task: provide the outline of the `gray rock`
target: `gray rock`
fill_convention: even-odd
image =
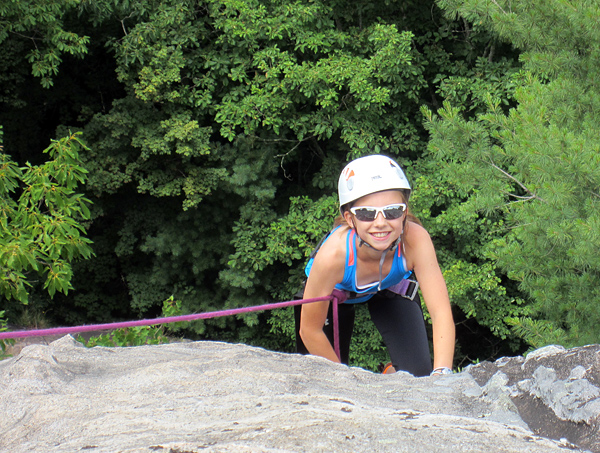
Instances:
[[[591,345],[570,349],[552,345],[532,352],[525,357],[503,358],[493,363],[487,362],[474,366],[467,367],[466,372],[472,375],[479,384],[485,386],[500,372],[505,377],[503,389],[507,391],[521,418],[534,433],[554,439],[567,439],[571,443],[595,452],[600,452],[600,345]]]
[[[576,407],[579,401],[593,410],[596,381],[587,375],[594,370],[582,362],[565,373],[556,371],[556,379],[542,370],[539,379],[532,373],[542,366],[551,369],[548,360],[571,353],[566,351],[529,360],[518,359],[473,367],[467,372],[447,376],[416,378],[407,373],[382,375],[333,363],[317,357],[277,353],[247,346],[213,342],[199,342],[129,348],[85,348],[68,336],[47,345],[27,345],[17,357],[0,362],[0,452],[30,452],[290,452],[305,451],[402,452],[515,452],[525,450],[529,452],[576,451],[567,435],[553,439],[529,429],[518,400],[526,396],[554,405],[558,399],[565,415],[585,420],[577,423],[592,426],[598,420]],[[560,386],[584,390],[583,399],[565,398]],[[519,377],[511,372],[521,367]],[[530,384],[517,385],[529,379]]]

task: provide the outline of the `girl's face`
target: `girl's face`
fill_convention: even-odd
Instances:
[[[404,212],[398,219],[389,219],[384,216],[382,212],[377,212],[376,218],[372,221],[365,221],[359,220],[351,211],[345,211],[344,216],[349,225],[354,226],[359,236],[377,250],[383,251],[392,245],[398,238],[402,232],[403,228],[403,223],[406,216],[406,208]],[[387,206],[398,204],[405,203],[404,197],[400,191],[396,190],[388,190],[367,195],[355,201],[351,209],[363,207],[383,208]]]

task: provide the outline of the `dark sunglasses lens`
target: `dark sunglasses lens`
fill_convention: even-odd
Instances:
[[[402,216],[404,212],[404,208],[400,206],[401,207],[388,208],[383,211],[386,218],[386,219],[391,220],[397,219],[401,217]]]
[[[358,209],[355,211],[355,215],[358,220],[363,221],[373,221],[375,218],[376,212],[375,210],[363,208],[364,209]]]

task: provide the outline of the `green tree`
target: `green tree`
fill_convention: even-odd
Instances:
[[[25,52],[25,58],[30,65],[33,76],[39,78],[40,82],[46,89],[53,85],[53,79],[58,73],[64,55],[71,55],[82,58],[86,53],[89,37],[80,35],[65,28],[64,23],[64,17],[72,13],[82,0],[51,0],[42,2],[26,1],[13,1],[5,0],[0,3],[0,42],[5,55],[14,52]],[[5,77],[12,78],[11,74],[5,73],[0,80],[5,81]]]
[[[47,112],[34,126],[44,130],[82,130],[91,149],[81,154],[88,172],[87,195],[94,200],[88,236],[94,240],[95,259],[76,262],[73,283],[78,290],[53,302],[52,315],[60,322],[106,321],[114,318],[159,315],[161,301],[174,294],[186,311],[209,311],[291,298],[301,287],[306,256],[329,227],[336,209],[334,194],[338,173],[348,158],[379,151],[396,157],[407,167],[416,187],[415,207],[426,226],[433,231],[462,324],[485,335],[494,345],[484,358],[499,351],[498,343],[510,335],[503,318],[520,316],[517,292],[504,288],[505,277],[481,249],[495,236],[485,229],[487,220],[462,210],[460,202],[470,195],[423,156],[428,137],[422,125],[421,105],[439,108],[443,98],[457,99],[472,116],[486,108],[485,92],[510,105],[514,52],[479,27],[443,16],[433,0],[359,2],[286,0],[139,1],[134,4],[101,0],[79,3],[74,14],[63,14],[63,28],[90,38],[84,60],[68,59],[44,96],[26,96],[27,79],[7,85],[15,92],[9,108],[0,115],[17,155],[26,156],[34,148],[16,138],[24,136],[22,124],[40,111]],[[195,334],[203,338],[218,338],[290,350],[293,329],[289,311],[194,323]],[[368,353],[379,340],[374,332],[362,329],[352,360],[372,366],[374,359]],[[23,52],[3,57],[15,68]],[[488,219],[493,225],[501,224],[501,215]],[[474,220],[467,229],[462,222]]]
[[[288,210],[290,196],[331,192],[339,165],[351,149],[418,149],[422,139],[410,111],[415,112],[419,92],[423,89],[422,65],[412,61],[419,56],[411,47],[412,33],[399,31],[394,24],[376,24],[370,18],[368,26],[337,26],[335,8],[318,2],[205,2],[200,9],[191,2],[163,2],[127,27],[127,34],[111,42],[118,62],[117,73],[129,94],[115,101],[109,113],[96,115],[85,127],[85,134],[93,145],[85,161],[91,173],[88,188],[94,193],[119,204],[105,212],[124,213],[113,225],[119,238],[116,251],[133,307],[143,314],[175,289],[193,310],[209,310],[248,304],[275,297],[274,289],[289,278],[277,268],[278,256],[269,256],[276,248],[257,252],[271,264],[248,269],[243,262],[228,270],[222,266],[258,249],[246,250],[242,243],[259,244],[269,225]],[[287,266],[297,267],[324,227],[310,234],[312,241],[283,259]],[[247,315],[246,323],[255,323],[258,315]],[[282,287],[299,286],[299,279]],[[289,243],[284,250],[290,250],[298,244]],[[113,221],[99,217],[95,222]],[[318,172],[314,187],[311,179]]]
[[[19,167],[2,150],[0,129],[0,294],[8,300],[13,299],[25,305],[28,301],[28,288],[32,287],[32,280],[40,276],[43,280],[43,288],[51,296],[58,292],[67,293],[71,288],[72,270],[70,262],[80,258],[89,258],[92,254],[90,240],[85,237],[85,229],[82,222],[90,217],[89,200],[74,191],[78,185],[84,183],[86,170],[80,166],[79,150],[85,147],[76,134],[55,141],[44,151],[50,158],[44,165]]]
[[[506,320],[514,326],[514,331],[534,347],[555,343],[572,346],[598,342],[600,261],[596,252],[600,241],[598,222],[600,212],[599,127],[599,70],[598,57],[600,38],[596,23],[600,9],[596,2],[579,1],[505,2],[466,1],[439,1],[450,17],[459,16],[492,30],[500,38],[520,49],[523,70],[513,76],[517,106],[509,110],[503,108],[496,96],[488,96],[485,110],[472,117],[465,116],[465,110],[457,103],[448,103],[434,116],[429,116],[428,127],[432,134],[431,153],[445,171],[459,175],[461,188],[471,193],[465,203],[484,213],[502,213],[505,220],[499,234],[486,250],[486,255],[500,266],[528,298],[527,312]]]
[[[15,343],[14,339],[10,340],[0,340],[0,360],[11,356],[7,352],[8,347]],[[4,316],[5,311],[1,309],[0,314],[0,332],[7,331],[7,322]]]

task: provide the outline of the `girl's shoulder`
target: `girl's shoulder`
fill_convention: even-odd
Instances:
[[[413,269],[417,260],[427,259],[431,253],[435,253],[431,237],[427,230],[421,225],[416,223],[410,222],[404,236],[404,252],[408,268]]]
[[[305,297],[316,297],[330,294],[336,284],[342,282],[345,274],[346,246],[346,238],[349,228],[342,226],[331,233],[321,245],[313,259],[308,272],[308,278],[304,294]]]
[[[430,240],[430,236],[428,232],[421,224],[414,222],[409,221],[406,229],[405,236],[407,242],[414,241]]]
[[[347,245],[347,239],[350,228],[346,226],[340,226],[330,233],[326,241],[321,246],[318,252],[317,257],[321,256],[321,259],[334,260],[341,259],[345,259]]]

